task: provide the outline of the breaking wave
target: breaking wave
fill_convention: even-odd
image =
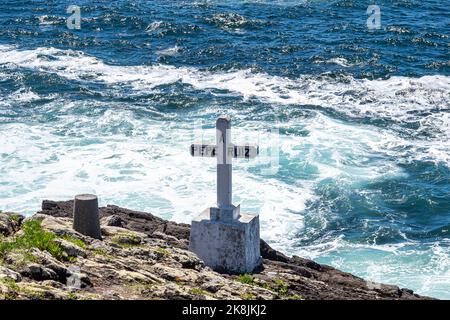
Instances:
[[[185,67],[176,67],[165,65],[143,66],[123,66],[109,65],[98,59],[79,51],[63,50],[52,48],[39,48],[32,50],[20,50],[7,46],[0,46],[0,64],[10,69],[19,68],[31,69],[35,71],[55,74],[66,79],[92,83],[100,82],[113,87],[128,88],[140,93],[154,92],[160,86],[181,83],[203,91],[207,90],[216,95],[225,95],[229,92],[241,96],[245,101],[256,99],[269,104],[276,104],[280,110],[284,106],[295,106],[285,112],[292,113],[298,112],[296,106],[310,108],[317,107],[346,119],[365,124],[388,126],[387,130],[392,130],[405,139],[399,138],[400,145],[393,141],[393,148],[404,146],[409,158],[450,163],[450,77],[437,75],[412,78],[397,76],[382,80],[355,79],[346,75],[338,79],[325,76],[305,76],[295,79],[285,78],[247,70],[239,70],[222,73],[218,73]],[[171,54],[176,51],[177,47],[161,52],[161,54]]]
[[[187,148],[193,139],[194,121],[204,121],[206,139],[214,139],[214,130],[208,123],[226,107],[235,120],[234,137],[245,137],[261,145],[263,152],[270,147],[270,139],[260,134],[272,126],[279,130],[280,157],[278,171],[270,176],[261,171],[268,164],[263,160],[237,162],[234,167],[235,200],[248,212],[261,214],[262,236],[275,247],[288,253],[310,257],[371,279],[412,287],[422,293],[448,297],[449,274],[448,211],[448,180],[450,176],[450,76],[436,75],[417,78],[397,76],[375,80],[359,79],[346,75],[305,75],[295,78],[281,77],[251,69],[223,71],[166,65],[114,65],[80,51],[42,47],[25,51],[13,46],[0,45],[0,81],[8,83],[14,90],[3,90],[0,100],[0,177],[0,205],[2,209],[33,213],[43,198],[66,199],[81,191],[99,193],[102,204],[111,203],[146,211],[182,222],[188,222],[215,199],[215,163],[207,159],[191,159]],[[179,51],[177,46],[158,52],[169,56]],[[153,25],[147,32],[157,32],[164,25]],[[234,26],[248,23],[235,16]],[[408,211],[412,206],[431,215]],[[333,60],[328,63],[347,64],[345,60]],[[50,89],[46,91],[32,81],[37,81]],[[56,84],[65,90],[51,89]]]

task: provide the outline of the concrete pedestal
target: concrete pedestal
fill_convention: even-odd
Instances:
[[[240,214],[236,219],[224,220],[218,219],[217,208],[208,208],[192,221],[189,250],[197,254],[199,258],[203,260],[206,265],[219,272],[238,274],[249,273],[253,271],[261,264],[262,260],[260,254],[260,235],[259,216]]]

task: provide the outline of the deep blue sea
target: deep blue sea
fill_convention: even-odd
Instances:
[[[187,148],[200,134],[214,142],[214,121],[219,114],[229,114],[233,120],[233,139],[258,143],[262,151],[259,159],[234,161],[234,202],[251,214],[260,213],[262,237],[282,252],[307,257],[369,279],[410,288],[421,294],[450,299],[450,0],[350,1],[171,1],[1,0],[0,13],[0,209],[32,214],[38,210],[43,199],[69,199],[78,193],[93,192],[99,195],[102,205],[115,204],[186,223],[215,201],[215,160],[191,158]],[[366,8],[373,3],[380,7],[380,29],[368,29]],[[67,28],[68,5],[79,5],[81,14],[80,30]]]

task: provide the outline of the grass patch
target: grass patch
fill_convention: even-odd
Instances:
[[[277,286],[277,291],[280,296],[286,296],[288,292],[288,286],[284,281],[279,279],[280,280],[276,280],[275,282]]]
[[[69,235],[62,235],[64,236],[60,236],[60,238],[69,242],[83,249],[86,249],[86,242],[85,244],[82,240]]]
[[[134,234],[130,233],[120,233],[112,237],[111,241],[116,244],[123,248],[129,248],[133,247],[140,246],[142,241],[139,237]]]
[[[31,263],[37,263],[38,259],[31,253],[27,249],[19,248],[15,248],[8,252],[9,257],[12,258],[13,263],[9,262],[9,267],[14,269],[16,270],[25,267]],[[2,257],[0,257],[0,258],[0,264],[5,262],[1,261]]]
[[[249,293],[244,293],[239,296],[244,300],[254,300],[255,298],[255,296],[253,294]]]
[[[17,297],[19,293],[26,295],[30,298],[33,299],[44,299],[45,295],[41,292],[33,290],[29,288],[19,286],[15,281],[9,278],[2,278],[4,279],[0,279],[0,283],[1,282],[7,286],[9,290],[13,291],[11,292],[10,292],[5,295],[5,299],[11,300],[15,300]]]
[[[19,292],[20,292],[20,288],[15,281],[9,278],[2,278],[1,280],[0,278],[0,282],[7,286],[8,289],[12,291],[10,292],[4,293],[3,298],[3,299],[8,300],[16,300]]]
[[[4,294],[4,300],[16,300],[17,296],[17,295],[9,293],[5,293],[7,294]]]
[[[77,261],[77,257],[71,256],[66,255],[68,256],[64,259],[67,261],[71,263],[75,263]]]
[[[0,244],[0,258],[4,257],[8,253],[12,251],[21,249],[26,250],[34,248],[40,249],[42,251],[46,251],[59,260],[69,260],[70,258],[63,249],[60,244],[55,241],[57,237],[54,233],[44,230],[41,225],[43,220],[32,220],[24,223],[22,227],[23,234],[20,235],[9,240],[1,239]]]
[[[191,288],[189,291],[190,294],[199,296],[204,295],[208,294],[203,290],[199,288]]]
[[[283,297],[286,297],[288,294],[288,286],[283,280],[279,279],[275,280],[272,287],[270,284],[266,283],[262,286],[263,288],[271,291]]]
[[[123,243],[116,243],[120,248],[125,249],[140,247],[143,246],[139,244]]]
[[[40,291],[28,289],[23,289],[25,290],[22,290],[24,294],[28,295],[31,299],[40,300],[45,300],[46,296],[45,293]]]
[[[98,255],[107,257],[108,256],[109,256],[106,250],[102,248],[96,248],[91,250],[94,255]]]
[[[300,295],[295,294],[290,296],[287,298],[290,300],[303,300],[304,298]]]
[[[237,277],[237,280],[242,283],[255,286],[258,286],[271,291],[285,298],[288,294],[289,287],[287,283],[284,281],[280,279],[275,280],[272,284],[266,283],[262,284],[256,282],[254,277],[252,275],[248,274],[244,274]]]
[[[254,285],[256,284],[253,277],[249,274],[245,274],[243,275],[239,275],[237,279],[239,282],[250,285]]]
[[[106,249],[102,248],[94,248],[96,249],[91,249],[90,251],[93,255],[102,259],[108,262],[113,262],[115,259],[115,257],[107,252]]]
[[[14,291],[19,292],[20,290],[20,288],[14,280],[9,278],[2,278],[0,281],[1,282],[7,286],[10,289]]]
[[[77,294],[73,292],[69,292],[67,295],[67,299],[72,300],[78,300],[78,298]]]
[[[169,256],[171,253],[167,250],[163,248],[159,248],[161,247],[158,248],[154,250],[157,253],[159,253],[163,255],[164,256]]]

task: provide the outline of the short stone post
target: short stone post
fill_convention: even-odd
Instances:
[[[85,194],[75,196],[74,204],[73,219],[73,226],[74,230],[84,235],[97,239],[101,239],[101,234],[99,213],[98,206],[98,200],[97,195]]]

